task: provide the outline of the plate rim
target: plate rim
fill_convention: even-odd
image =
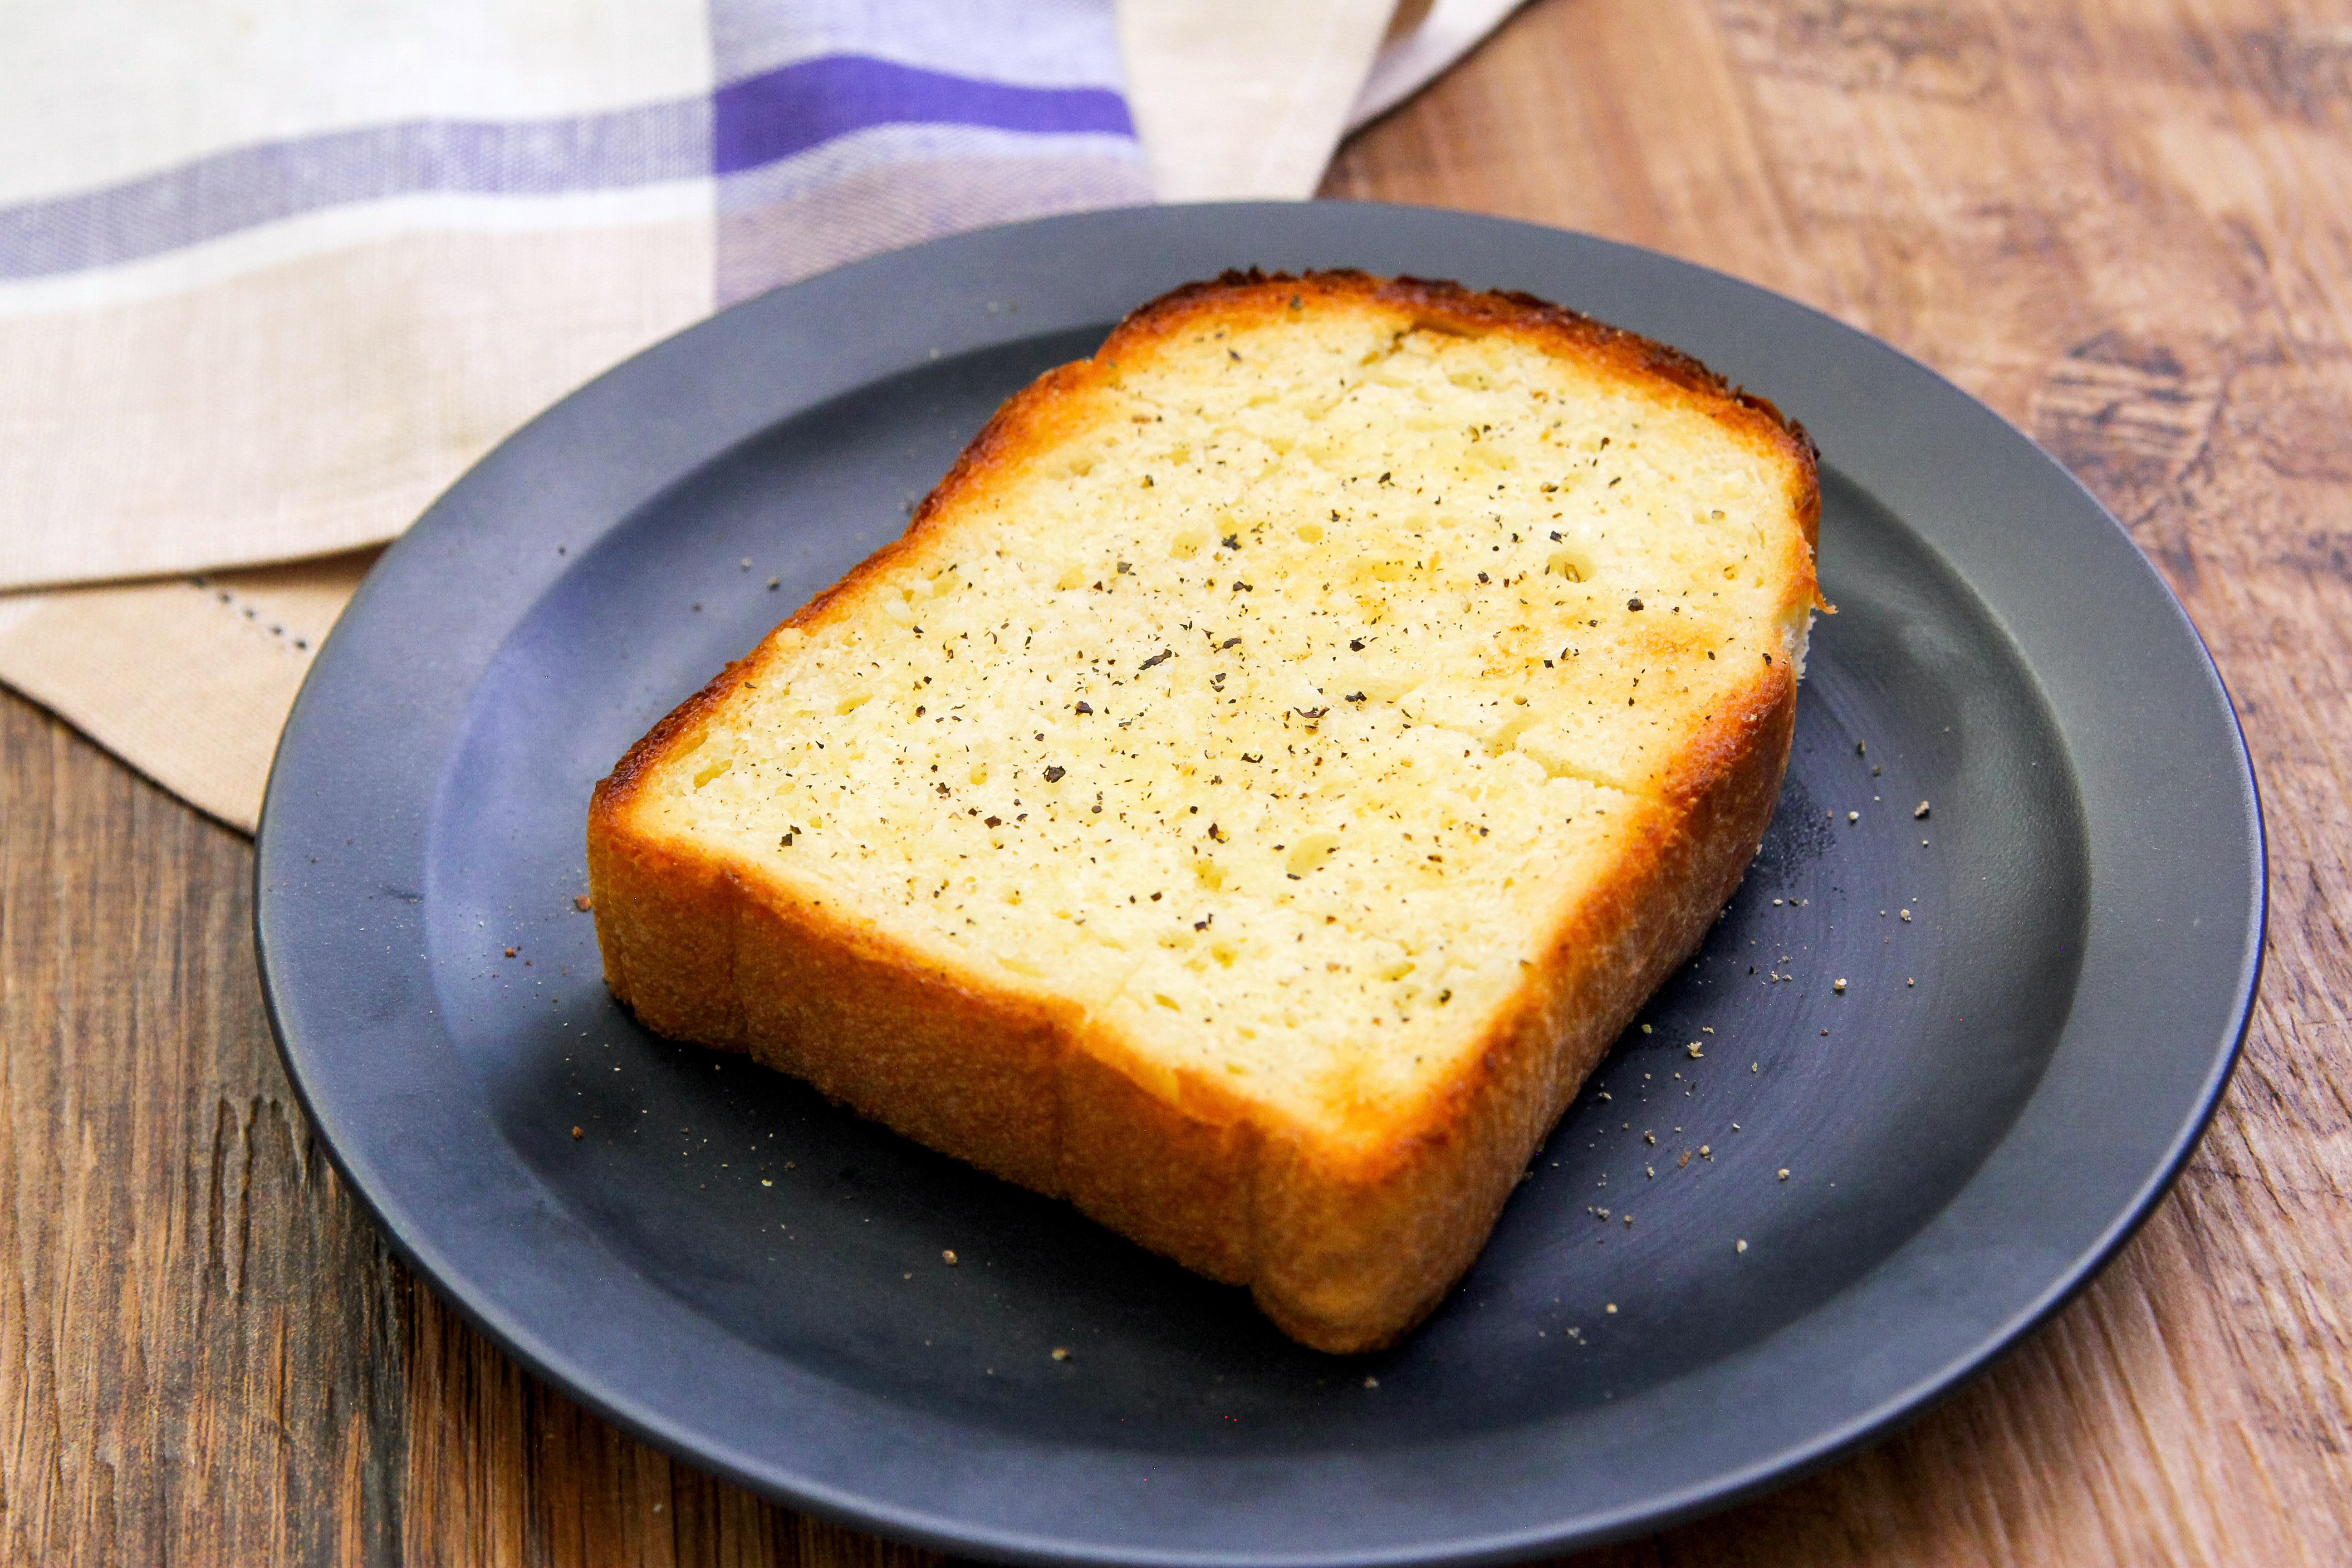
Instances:
[[[254,924],[265,1005],[293,1091],[331,1162],[394,1250],[474,1327],[539,1375],[614,1424],[688,1461],[791,1505],[928,1546],[1021,1562],[1110,1561],[1169,1565],[1483,1563],[1595,1545],[1714,1511],[1821,1468],[1925,1414],[2053,1316],[2096,1277],[2160,1203],[2214,1115],[2242,1052],[2260,984],[2268,909],[2266,837],[2252,761],[2220,669],[2184,609],[2110,512],[2045,450],[1929,366],[1810,307],[1687,261],[1590,236],[1439,209],[1369,204],[1234,204],[1086,213],[978,230],[838,268],[733,306],[633,356],[541,413],[464,474],[387,552],[312,664],[274,762],[254,856]],[[2169,614],[2165,634],[2186,638],[2226,722],[2225,756],[2244,835],[2250,897],[2233,931],[2242,943],[2227,1011],[2231,1016],[2165,1147],[2093,1241],[1971,1349],[1810,1438],[1693,1487],[1566,1528],[1565,1519],[1475,1538],[1333,1552],[1251,1552],[1121,1546],[986,1528],[786,1477],[623,1396],[508,1311],[376,1191],[375,1167],[308,1070],[296,1035],[313,1026],[289,977],[310,955],[285,925],[286,833],[275,825],[310,807],[292,794],[308,748],[335,733],[323,696],[341,677],[341,659],[382,597],[443,533],[482,526],[468,503],[504,482],[519,454],[636,384],[675,371],[694,348],[825,292],[930,263],[1029,245],[1050,250],[1076,231],[1149,237],[1160,230],[1237,221],[1260,233],[1287,228],[1285,243],[1328,246],[1331,231],[1382,222],[1503,233],[1707,287],[1733,300],[1798,313],[1849,348],[1887,357],[1902,378],[1919,377],[1990,425],[1990,438],[2031,453],[2121,546]],[[843,387],[797,400],[803,409],[915,361],[865,366],[849,354]],[[954,353],[1032,335],[1031,323],[999,321]],[[1946,564],[1992,611],[1974,575],[1946,555]],[[2040,683],[2045,672],[2018,647],[2021,666]],[[2075,739],[2062,721],[2056,727],[2072,763]],[[2048,1086],[2037,1082],[2019,1122]],[[2016,647],[2016,632],[1996,613],[1996,621]],[[1924,1226],[1887,1262],[1918,1244]]]

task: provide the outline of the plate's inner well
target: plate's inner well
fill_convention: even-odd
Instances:
[[[1360,1449],[1548,1418],[1656,1385],[1775,1333],[1879,1265],[1949,1200],[2000,1138],[2049,1059],[2070,1008],[2086,914],[2082,814],[2057,734],[2027,672],[1978,602],[1895,518],[1824,462],[1821,579],[1840,613],[1816,623],[1786,792],[1761,855],[1703,951],[1647,1007],[1552,1134],[1471,1274],[1429,1322],[1392,1352],[1345,1362],[1298,1348],[1260,1320],[1243,1293],[1204,1282],[1051,1203],[921,1149],[743,1059],[653,1038],[613,1005],[601,982],[582,849],[588,790],[640,733],[802,603],[891,536],[1002,399],[1044,369],[1091,351],[1100,331],[1059,334],[927,365],[788,421],[693,475],[612,531],[566,545],[571,567],[507,642],[481,684],[435,805],[425,910],[441,1014],[505,1135],[557,1200],[604,1237],[616,1258],[750,1345],[902,1405],[1034,1436],[1172,1453]]]

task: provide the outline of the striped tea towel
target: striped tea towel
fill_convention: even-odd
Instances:
[[[0,78],[0,680],[51,708],[156,781],[232,826],[252,829],[275,737],[313,651],[381,543],[514,426],[614,362],[745,295],[880,250],[989,223],[1150,199],[1157,169],[1163,196],[1308,195],[1340,133],[1441,71],[1510,10],[1503,0],[84,0],[15,9]],[[1402,26],[1372,63],[1392,10]]]
[[[0,589],[316,555],[389,538],[499,436],[614,360],[746,294],[874,251],[993,221],[1150,199],[1148,175],[1122,93],[1110,0],[79,0],[16,9],[0,77]]]

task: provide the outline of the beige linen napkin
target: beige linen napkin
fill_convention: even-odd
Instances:
[[[75,515],[89,525],[45,540],[16,530],[0,539],[0,586],[340,552],[287,565],[0,594],[0,680],[51,709],[163,786],[230,826],[253,830],[276,738],[313,653],[373,557],[373,550],[505,434],[606,365],[709,313],[714,276],[747,289],[782,280],[768,255],[729,265],[725,182],[715,240],[708,195],[655,181],[627,193],[548,195],[526,222],[436,230],[417,214],[327,215],[356,233],[274,237],[285,258],[220,257],[220,277],[190,282],[188,258],[56,286],[111,290],[96,309],[29,310],[24,289],[0,300],[0,443],[20,453],[100,439],[120,449],[124,473],[16,460],[0,471],[0,518]],[[1122,0],[1117,23],[1129,101],[1160,199],[1308,195],[1343,131],[1388,109],[1458,58],[1513,7],[1503,0],[1315,0],[1294,8],[1218,0]],[[1115,145],[1064,135],[1051,161],[1011,142],[898,149],[879,177],[964,195],[961,224],[1138,199]],[[924,234],[875,231],[871,225],[795,237],[793,276]],[[837,188],[856,188],[856,170],[818,169]],[[204,409],[206,440],[173,426]]]
[[[1517,9],[1523,0],[1122,0],[1118,17],[1130,107],[1150,163],[1156,194],[1160,202],[1306,198],[1314,193],[1341,137],[1401,103],[1450,68]]]
[[[313,655],[378,552],[371,549],[279,566],[0,597],[0,679],[57,712],[167,790],[219,820],[249,833],[255,829],[274,745]]]
[[[1302,199],[1312,195],[1334,150],[1395,9],[1394,0],[1126,0],[1118,13],[1130,109],[1145,147],[1158,199],[1173,202],[1245,198]]]

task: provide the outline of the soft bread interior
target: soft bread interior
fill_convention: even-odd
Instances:
[[[1036,402],[992,468],[941,491],[906,541],[772,637],[637,785],[630,810],[638,833],[714,855],[837,909],[876,938],[981,984],[1074,1005],[1147,1083],[1212,1079],[1274,1121],[1324,1138],[1377,1138],[1389,1115],[1457,1073],[1514,998],[1566,912],[1608,889],[1629,857],[1675,829],[1683,779],[1713,718],[1773,661],[1800,667],[1813,591],[1801,473],[1755,426],[1720,417],[1719,404],[1529,333],[1486,330],[1370,297],[1300,303],[1262,289],[1247,307],[1136,341]]]

